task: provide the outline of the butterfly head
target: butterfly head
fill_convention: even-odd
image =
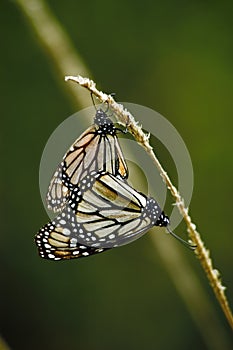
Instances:
[[[160,215],[156,222],[155,221],[155,226],[164,227],[166,227],[166,229],[172,236],[178,240],[184,245],[190,249],[193,250],[195,250],[196,247],[197,246],[192,243],[187,242],[178,236],[169,228],[170,222],[169,218],[162,210],[160,214]],[[155,200],[151,199],[151,200],[153,204],[156,203]],[[155,208],[157,208],[156,206]]]
[[[154,225],[162,227],[167,227],[170,223],[169,217],[162,211],[160,215],[160,216],[156,222],[156,224]]]

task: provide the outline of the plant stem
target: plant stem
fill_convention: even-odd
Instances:
[[[31,28],[36,35],[38,42],[43,49],[50,63],[59,86],[64,89],[64,85],[59,84],[61,80],[60,75],[81,73],[85,76],[91,76],[91,75],[85,63],[77,53],[68,36],[55,17],[50,9],[43,0],[15,0],[27,20]],[[151,156],[153,161],[159,169],[161,175],[174,196],[178,207],[186,221],[190,236],[197,245],[196,252],[207,274],[213,288],[230,324],[233,325],[232,316],[223,288],[216,272],[213,268],[206,249],[193,225],[183,202],[179,194],[172,184],[169,178],[157,160],[148,141],[148,136],[142,133],[141,129],[135,122],[130,113],[126,111],[109,96],[100,92],[95,88],[95,84],[88,79],[73,77],[73,81],[80,83],[88,88],[89,84],[95,90],[95,94],[101,101],[110,103],[112,108],[115,107],[115,111],[120,121],[126,124],[128,129]],[[167,251],[163,250],[158,243],[156,247],[178,290],[182,298],[188,306],[189,310],[201,332],[208,349],[221,349],[224,347],[211,346],[209,340],[211,338],[206,331],[206,322],[204,322],[205,316],[210,315],[212,330],[219,336],[220,343],[223,338],[222,344],[225,344],[228,339],[227,335],[224,331],[223,325],[218,322],[215,311],[211,304],[208,308],[205,302],[202,302],[202,308],[197,308],[193,298],[193,294],[195,294],[195,300],[203,299],[200,292],[200,288],[202,288],[202,294],[206,294],[202,287],[198,288],[195,283],[196,279],[193,270],[188,270],[190,288],[196,292],[190,294],[190,298],[184,298],[183,286],[185,282],[186,271],[183,266],[187,267],[187,262],[181,262],[177,268],[179,271],[179,277],[177,280],[177,273],[170,269],[167,262]],[[77,95],[77,89],[73,84],[69,84],[65,90],[67,96],[71,99],[74,106],[85,107],[89,105],[90,99],[82,88]],[[205,300],[208,300],[208,296],[205,296]],[[224,350],[230,348],[225,346]]]
[[[0,335],[0,350],[10,350],[10,349],[6,343]]]
[[[26,17],[32,28],[40,45],[45,52],[46,55],[50,57],[50,61],[52,70],[56,71],[55,77],[60,85],[64,75],[68,72],[75,72],[77,71],[82,74],[88,76],[92,76],[82,59],[77,53],[65,31],[62,28],[59,23],[53,15],[46,3],[42,0],[16,0],[19,6]],[[90,99],[84,91],[81,91],[78,100],[79,107],[83,108],[89,106],[90,103]],[[75,87],[71,87],[67,95],[69,99],[72,99],[72,103],[77,104],[77,92]],[[67,90],[65,90],[66,94]]]
[[[107,103],[111,109],[115,114],[120,122],[124,124],[134,137],[137,142],[142,146],[149,155],[153,162],[156,166],[164,182],[175,200],[177,206],[186,224],[189,237],[196,246],[195,252],[203,268],[214,291],[216,297],[232,329],[233,329],[233,316],[225,294],[225,286],[223,286],[220,277],[220,273],[213,266],[212,261],[200,235],[196,230],[196,226],[192,221],[190,216],[188,213],[188,208],[186,208],[183,199],[176,188],[172,183],[167,173],[163,168],[149,143],[149,136],[145,134],[130,112],[128,111],[121,105],[116,102],[111,95],[106,94],[98,90],[95,83],[91,80],[83,77],[79,75],[80,76],[65,76],[66,81],[70,80],[77,83],[91,92],[102,102]]]

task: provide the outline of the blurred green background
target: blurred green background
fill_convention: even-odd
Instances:
[[[209,349],[186,307],[176,290],[155,249],[148,234],[134,243],[91,258],[58,263],[43,260],[38,257],[33,238],[38,229],[48,221],[39,193],[38,176],[40,158],[47,139],[60,122],[76,111],[61,88],[64,76],[55,76],[52,65],[44,54],[15,2],[2,0],[0,4],[1,49],[0,63],[1,83],[1,161],[2,227],[0,237],[0,268],[1,282],[0,332],[13,350],[30,349],[85,349],[89,350],[126,349]],[[65,29],[99,85],[103,90],[116,93],[118,101],[127,101],[151,107],[166,117],[179,131],[190,152],[194,168],[195,184],[191,207],[191,214],[214,258],[214,263],[222,273],[230,303],[233,304],[232,254],[233,238],[232,232],[233,152],[232,132],[233,88],[233,3],[229,1],[134,1],[130,0],[106,1],[71,1],[49,0],[48,4]],[[189,251],[179,246],[201,282],[229,341],[231,332],[198,262]],[[165,161],[162,149],[159,157],[168,171],[174,167]],[[157,234],[157,240],[163,239],[162,234]],[[80,72],[66,72],[74,75]]]

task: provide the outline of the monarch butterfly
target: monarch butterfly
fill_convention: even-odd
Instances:
[[[46,199],[48,208],[56,212],[62,211],[70,195],[70,191],[92,171],[103,171],[108,172],[123,179],[128,178],[128,170],[119,142],[118,143],[117,131],[122,130],[115,127],[112,121],[108,118],[107,113],[100,109],[96,111],[94,119],[94,124],[87,129],[72,145],[66,154],[64,155],[63,160],[55,172],[50,183]]]
[[[79,184],[81,185],[73,190],[68,203],[63,211],[54,220],[43,227],[36,236],[35,240],[41,257],[54,260],[69,259],[88,256],[105,251],[105,250],[129,243],[138,238],[148,231],[153,226],[167,227],[169,224],[169,219],[161,209],[155,199],[147,197],[129,186],[127,182],[108,173],[91,173]],[[190,245],[182,240],[168,229],[170,233],[187,245]]]

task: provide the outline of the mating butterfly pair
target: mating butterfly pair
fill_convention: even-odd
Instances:
[[[69,259],[89,256],[130,242],[138,238],[154,226],[168,226],[170,221],[153,198],[149,198],[134,189],[127,183],[128,171],[116,132],[121,129],[116,128],[105,112],[101,110],[97,110],[94,120],[94,124],[87,129],[73,144],[63,158],[51,181],[47,195],[47,202],[48,208],[59,214],[55,219],[40,229],[35,238],[36,243],[41,257],[54,260]],[[169,232],[184,243],[187,244],[167,228]]]

